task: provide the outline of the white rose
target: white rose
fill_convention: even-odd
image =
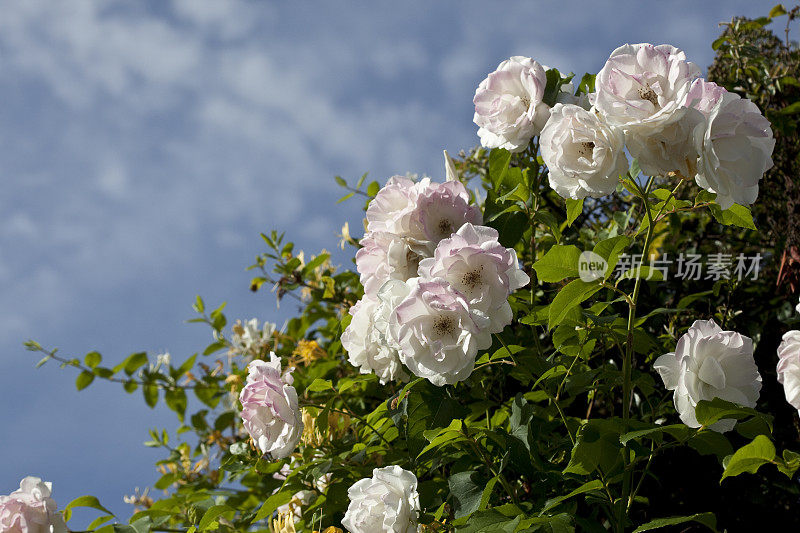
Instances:
[[[369,232],[360,242],[362,247],[356,254],[356,265],[365,294],[375,298],[379,289],[390,279],[404,281],[416,276],[421,257],[419,253],[426,253],[427,247],[420,249],[412,244],[409,240],[394,234],[383,232]]]
[[[678,341],[676,351],[660,356],[655,362],[654,367],[659,373],[667,390],[674,390],[674,403],[682,421],[689,427],[701,427],[695,416],[695,409],[699,401],[718,398],[749,407],[755,407],[762,384],[760,375],[754,360],[752,339],[732,331],[724,331],[712,320],[705,321],[697,320]],[[724,432],[734,429],[735,419],[723,419],[709,427],[715,431]]]
[[[388,318],[393,308],[392,288],[399,288],[402,292],[400,298],[405,297],[404,283],[390,282],[381,294],[385,299],[364,297],[350,309],[352,320],[341,336],[342,347],[347,351],[350,364],[359,368],[361,374],[375,373],[382,385],[390,381],[405,380],[407,376],[398,357],[397,347],[387,338]]]
[[[296,390],[291,384],[294,380],[289,372],[281,376],[281,359],[271,352],[270,361],[254,360],[248,366],[249,375],[239,398],[242,405],[241,414],[244,426],[262,453],[269,453],[275,459],[285,458],[293,452],[303,433],[303,423]]]
[[[631,155],[637,159],[642,170],[647,176],[666,175],[671,172],[678,172],[685,177],[690,178],[696,175],[698,154],[694,140],[694,132],[696,128],[705,124],[705,117],[698,110],[684,107],[678,110],[657,130],[648,132],[629,131],[626,135],[626,144]]]
[[[351,533],[415,533],[418,527],[417,522],[420,508],[416,477],[413,473],[394,465],[373,469],[373,477],[361,479],[350,487],[348,491],[350,503],[341,524]]]
[[[626,44],[614,50],[604,66],[596,77],[594,105],[609,123],[629,130],[648,131],[658,130],[683,105],[691,84],[700,72],[696,65],[687,61],[684,52],[670,45],[654,45],[647,43],[635,44]]]
[[[581,199],[588,196],[597,197],[605,196],[614,192],[620,175],[626,173],[628,168],[627,161],[624,151],[624,136],[621,130],[608,126],[597,114],[575,105],[556,104],[552,110],[551,117],[541,134],[541,150],[544,161],[548,168],[550,185],[561,196],[565,198]]]
[[[43,482],[39,477],[27,476],[20,483],[20,488],[7,496],[0,496],[0,532],[5,533],[66,533],[67,529],[61,514],[57,512],[57,506],[55,500],[51,497],[53,485],[49,482]]]
[[[532,138],[540,132],[548,117],[549,107],[542,101],[547,83],[546,68],[530,58],[519,56],[515,56],[503,62],[479,84],[474,99],[475,110],[474,123],[479,126],[478,134],[484,147],[489,148],[503,148],[513,152],[524,151]]]
[[[500,332],[512,321],[512,311],[508,301],[509,294],[530,282],[529,278],[519,267],[517,256],[514,249],[503,247],[498,241],[499,234],[495,229],[484,226],[475,226],[469,223],[463,225],[453,236],[440,242],[435,250],[433,258],[422,259],[419,269],[420,277],[427,279],[442,278],[449,282],[452,287],[465,297],[471,309],[483,313],[490,321],[490,332]]]
[[[778,349],[779,361],[777,365],[777,374],[778,380],[784,387],[785,396],[788,403],[800,411],[800,331],[792,330],[784,334]]]
[[[758,195],[758,183],[764,174],[773,164],[771,156],[775,143],[769,121],[762,116],[756,105],[734,93],[725,92],[710,111],[705,127],[696,128],[694,140],[700,156],[697,173],[695,180],[700,187],[717,194],[717,201],[722,209],[727,209],[734,203],[749,205],[755,202]]]
[[[490,320],[484,315],[472,312],[465,298],[451,287],[446,280],[439,278],[427,280],[413,278],[408,282],[409,294],[395,308],[390,317],[389,330],[393,340],[399,347],[399,358],[416,376],[425,378],[435,385],[440,386],[464,380],[471,374],[478,350],[487,348],[491,345]]]

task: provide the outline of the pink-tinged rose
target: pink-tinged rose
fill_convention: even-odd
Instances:
[[[507,299],[511,293],[529,283],[530,279],[519,267],[518,260],[515,250],[504,247],[498,242],[498,232],[492,228],[467,223],[449,238],[441,241],[435,249],[434,257],[424,259],[420,262],[419,275],[425,279],[442,278],[464,297],[472,310],[484,314],[490,321],[490,332],[499,332],[512,321],[512,311]]]
[[[546,84],[546,68],[530,58],[519,56],[515,56],[503,62],[479,84],[474,99],[475,110],[474,122],[479,128],[478,134],[484,147],[489,148],[503,148],[513,152],[519,152],[525,149],[533,137],[540,132],[548,118],[549,108],[543,101]]]
[[[694,428],[700,427],[695,414],[695,409],[699,401],[718,398],[749,407],[755,407],[763,383],[753,357],[753,344],[750,338],[733,331],[724,331],[712,320],[705,321],[697,320],[679,340],[675,352],[662,355],[654,362],[654,368],[660,375],[667,389],[674,391],[674,403],[682,421],[688,426]],[[737,422],[732,419],[722,419],[709,428],[721,432],[731,431]]]
[[[685,99],[684,105],[700,112],[707,118],[716,105],[723,97],[727,93],[726,89],[712,82],[709,82],[702,78],[698,78],[693,82]]]
[[[382,232],[370,232],[359,242],[362,246],[356,254],[356,266],[366,295],[375,298],[380,288],[391,279],[405,281],[416,276],[422,252],[417,245],[413,247],[410,240],[390,233]]]
[[[392,176],[385,185],[370,202],[366,212],[367,228],[368,232],[384,232],[402,236],[409,236],[411,232],[411,217],[417,206],[417,199],[420,188],[424,188],[431,181],[426,178],[417,182],[403,176]]]
[[[350,308],[351,322],[342,334],[341,338],[342,346],[348,354],[348,361],[363,374],[375,373],[382,385],[390,381],[406,380],[407,376],[398,357],[398,349],[388,336],[388,319],[395,304],[407,294],[408,290],[405,284],[399,281],[385,283],[377,298],[364,297]]]
[[[587,197],[601,197],[615,192],[620,175],[627,172],[628,166],[624,151],[624,137],[622,130],[610,126],[596,113],[571,104],[557,104],[553,107],[550,119],[542,132],[540,141],[542,157],[549,170],[549,181],[552,188],[563,198],[581,199]]]
[[[248,366],[249,375],[239,398],[242,408],[241,414],[244,426],[262,453],[269,453],[273,459],[285,458],[291,454],[299,441],[303,431],[302,417],[295,388],[290,384],[294,381],[290,372],[281,375],[281,359],[271,352],[270,361],[254,360]]]
[[[491,345],[490,320],[484,315],[472,311],[464,296],[451,287],[446,280],[439,278],[428,279],[413,278],[407,282],[410,290],[408,295],[396,306],[389,319],[389,331],[393,340],[399,348],[399,358],[416,376],[425,378],[435,385],[440,386],[464,380],[471,374],[478,350],[487,348]]]
[[[766,171],[774,165],[771,157],[775,143],[769,121],[762,115],[756,105],[734,93],[725,92],[709,112],[707,121],[704,126],[695,129],[694,142],[700,155],[695,180],[700,187],[717,194],[716,200],[722,209],[727,209],[734,203],[750,206],[758,197],[758,183]]]
[[[778,354],[779,360],[777,366],[777,374],[778,380],[784,387],[784,391],[787,402],[800,411],[800,331],[796,330],[791,330],[784,334],[778,349]]]
[[[20,488],[7,496],[0,496],[0,533],[66,533],[67,529],[61,514],[57,512],[57,506],[55,500],[51,497],[53,485],[49,482],[43,482],[39,477],[27,476],[20,483]]]
[[[350,503],[341,524],[351,533],[416,533],[418,529],[417,521],[420,509],[416,475],[396,465],[373,469],[373,477],[359,480],[348,489]]]
[[[438,241],[449,237],[459,229],[464,223],[481,224],[483,220],[480,209],[476,206],[470,205],[468,192],[462,183],[458,181],[447,181],[443,183],[430,183],[420,191],[417,203],[417,209],[414,220],[421,235],[421,240],[425,242],[431,254]]]
[[[692,82],[700,75],[699,67],[687,61],[684,52],[670,45],[654,45],[647,43],[635,44],[626,44],[614,50],[604,66],[596,77],[594,105],[610,124],[622,127],[627,130],[638,130],[645,132],[660,128],[684,103]]]

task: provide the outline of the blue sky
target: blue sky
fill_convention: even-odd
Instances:
[[[597,72],[612,49],[626,42],[672,43],[705,70],[713,57],[710,44],[719,31],[717,23],[738,15],[766,15],[773,1],[559,2],[282,2],[183,0],[146,2],[10,0],[4,3],[0,26],[0,213],[0,406],[0,493],[9,493],[26,474],[53,480],[60,507],[81,494],[96,494],[106,506],[126,517],[131,513],[121,497],[158,479],[153,465],[161,453],[142,447],[150,427],[177,428],[177,420],[169,413],[147,409],[139,394],[128,396],[118,387],[99,382],[79,394],[74,387],[74,373],[51,365],[35,370],[36,359],[21,348],[28,337],[78,356],[95,349],[113,362],[136,350],[168,351],[180,361],[210,342],[206,328],[184,324],[196,293],[212,303],[228,300],[228,317],[281,321],[293,310],[289,300],[277,311],[271,294],[250,294],[245,268],[261,248],[259,232],[279,228],[309,253],[336,247],[336,233],[346,219],[359,228],[356,203],[333,205],[340,192],[331,177],[337,174],[352,179],[367,171],[377,180],[409,170],[443,179],[441,149],[456,152],[477,143],[471,99],[480,80],[509,55],[527,55],[564,72]]]

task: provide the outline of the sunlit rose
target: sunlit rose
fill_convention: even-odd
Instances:
[[[800,331],[796,330],[791,330],[784,334],[778,349],[778,354],[779,360],[777,366],[777,372],[778,380],[784,387],[784,391],[787,402],[800,411]]]
[[[248,366],[249,373],[246,384],[239,396],[242,407],[241,414],[244,426],[262,453],[269,453],[273,459],[285,458],[293,452],[303,433],[302,417],[295,388],[291,385],[293,381],[291,373],[281,374],[281,359],[271,352],[270,361],[254,360]]]
[[[417,522],[420,508],[416,476],[411,472],[394,465],[374,469],[372,477],[359,480],[348,489],[350,503],[341,524],[351,533],[417,533]]]
[[[667,389],[674,391],[674,403],[682,421],[689,427],[701,427],[695,415],[695,409],[699,401],[717,398],[754,408],[763,384],[753,357],[753,344],[750,338],[732,331],[724,331],[712,320],[705,321],[697,320],[679,340],[675,351],[661,356],[655,361],[654,367],[659,373]],[[720,432],[730,431],[735,426],[735,420],[725,418],[709,427]]]
[[[529,57],[515,56],[503,62],[479,84],[474,99],[475,110],[474,121],[479,127],[478,133],[483,147],[490,148],[504,148],[512,152],[523,151],[532,138],[540,132],[548,118],[549,108],[543,101],[547,81],[544,67]]]
[[[559,195],[565,198],[580,199],[588,196],[599,197],[611,194],[616,188],[620,175],[627,173],[628,167],[624,151],[624,136],[621,130],[609,126],[595,113],[574,105],[556,104],[553,108],[551,117],[541,134],[541,154],[548,168],[550,185]]]

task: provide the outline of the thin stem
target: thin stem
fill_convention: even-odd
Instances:
[[[330,411],[354,417],[363,423],[374,433],[389,446],[392,444],[379,432],[361,416],[350,409],[343,401],[346,410],[342,410],[331,407],[328,407],[312,403],[305,403],[300,406],[303,407],[313,407],[322,410],[327,409]]]
[[[633,293],[629,302],[629,312],[627,326],[627,332],[626,349],[623,361],[623,397],[622,412],[623,424],[626,430],[629,424],[632,389],[631,379],[633,352],[633,334],[636,317],[636,308],[641,287],[642,275],[641,267],[636,275]],[[627,448],[623,448],[624,473],[623,478],[622,496],[619,503],[617,521],[617,531],[624,533],[627,513],[631,491],[633,473]],[[642,201],[642,206],[647,218],[648,224],[642,255],[643,261],[649,257],[649,250],[654,234],[654,226],[653,219],[649,204],[648,197],[654,178],[650,176],[644,190],[638,187]]]

